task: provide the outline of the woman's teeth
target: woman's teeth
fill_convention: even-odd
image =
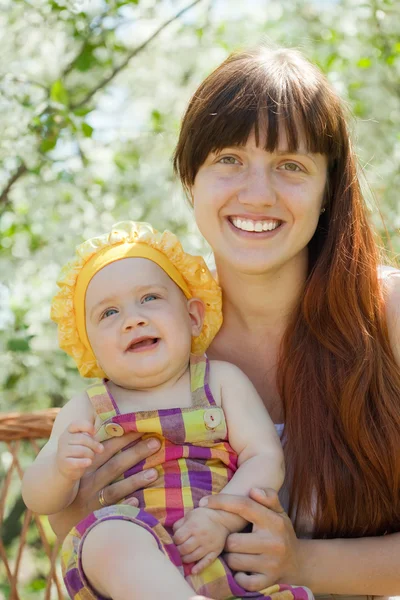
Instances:
[[[255,232],[271,231],[277,228],[280,224],[280,222],[275,220],[266,220],[258,221],[246,220],[238,218],[231,218],[232,224],[237,228],[244,231]]]

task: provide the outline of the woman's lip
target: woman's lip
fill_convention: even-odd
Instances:
[[[235,219],[249,220],[254,222],[261,221],[276,221],[281,222],[282,220],[276,217],[264,215],[257,215],[245,213],[243,214],[236,214],[230,215],[227,217],[231,220],[237,218]]]
[[[252,231],[246,231],[238,228],[231,222],[230,218],[227,218],[228,226],[234,233],[243,238],[254,239],[252,240],[258,239],[257,240],[269,238],[274,236],[281,231],[284,225],[284,221],[280,221],[280,225],[272,230],[264,231],[260,232]],[[263,220],[278,221],[278,219],[265,219]],[[261,218],[257,220],[262,220]]]

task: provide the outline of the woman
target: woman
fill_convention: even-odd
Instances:
[[[283,441],[286,455],[287,485],[282,501],[291,521],[273,492],[252,492],[251,498],[224,496],[209,497],[208,507],[239,513],[255,525],[251,534],[231,534],[227,544],[227,562],[237,573],[238,584],[251,591],[282,581],[306,585],[316,594],[371,595],[400,595],[400,457],[398,447],[400,424],[400,273],[392,269],[378,270],[379,258],[360,192],[354,156],[340,103],[321,73],[295,51],[260,49],[230,56],[196,91],[185,115],[175,155],[174,166],[191,198],[198,227],[213,249],[224,302],[224,325],[209,350],[209,357],[236,363],[252,380],[277,426],[284,423]],[[60,534],[90,511],[99,508],[99,497],[110,505],[148,483],[142,475],[108,486],[116,474],[155,451],[139,441],[133,448],[115,457],[115,453],[131,439],[113,440],[105,451],[100,468],[85,479],[75,504],[51,521]]]

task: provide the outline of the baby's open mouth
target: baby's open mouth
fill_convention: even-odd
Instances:
[[[141,337],[136,339],[132,341],[126,349],[127,352],[133,352],[146,349],[147,347],[148,349],[152,348],[158,344],[160,338],[153,337],[149,337]]]

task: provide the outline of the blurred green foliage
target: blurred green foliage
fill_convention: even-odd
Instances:
[[[71,0],[3,0],[2,38],[6,40],[2,51],[0,92],[2,139],[0,151],[0,250],[1,283],[0,292],[0,348],[4,358],[0,363],[1,410],[28,409],[57,405],[85,384],[79,381],[73,363],[58,350],[54,325],[49,320],[49,305],[61,263],[85,237],[102,233],[114,222],[127,218],[149,220],[157,227],[174,229],[191,251],[208,252],[200,239],[178,183],[173,179],[170,160],[184,108],[200,80],[232,50],[259,42],[299,47],[325,71],[356,117],[353,126],[361,164],[373,191],[366,191],[376,225],[385,235],[380,212],[395,249],[399,250],[400,124],[400,3],[391,0],[321,2],[258,0],[228,5],[220,0],[200,0],[196,2]]]
[[[234,49],[260,43],[298,47],[323,69],[356,118],[351,121],[362,170],[370,184],[364,188],[372,217],[388,248],[400,252],[400,41],[400,3],[396,0],[312,0],[252,0],[228,3],[221,0],[1,0],[0,35],[3,43],[0,61],[0,311],[0,411],[39,409],[59,405],[86,384],[78,376],[73,362],[58,349],[55,325],[49,321],[49,307],[60,266],[84,238],[105,232],[114,222],[128,218],[150,221],[155,227],[171,229],[180,236],[186,248],[210,258],[210,252],[199,235],[178,182],[173,178],[170,159],[185,106],[200,81]],[[34,580],[30,586],[38,590],[44,581]]]

